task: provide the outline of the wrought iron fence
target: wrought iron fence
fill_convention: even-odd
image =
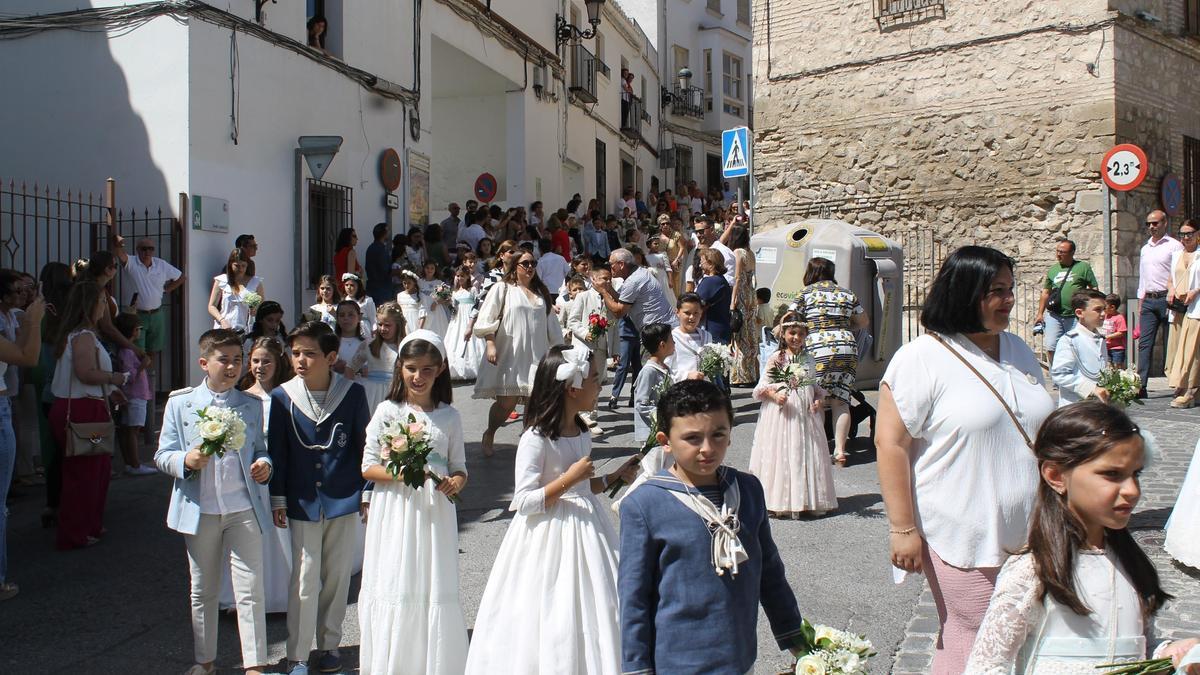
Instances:
[[[570,46],[570,78],[568,87],[570,92],[579,100],[586,103],[594,103],[598,101],[597,93],[596,72],[597,68],[595,56],[581,44],[577,43]]]
[[[155,245],[155,255],[184,270],[184,236],[179,220],[161,209],[120,210],[115,207],[115,182],[110,180],[103,194],[55,188],[45,185],[21,183],[0,180],[0,266],[24,272],[38,277],[43,267],[52,262],[71,264],[76,260],[89,258],[94,252],[110,248],[111,232],[115,231],[127,239],[126,250],[133,256],[137,239],[147,239]],[[186,341],[182,292],[177,291],[164,298],[168,347],[164,351],[157,384],[167,390],[181,386],[186,382]],[[132,284],[119,272],[109,289],[123,309],[127,309],[133,296]]]
[[[920,323],[920,313],[931,285],[944,259],[951,251],[936,235],[931,229],[919,229],[899,234],[899,238],[904,251],[904,271],[902,339],[906,343],[926,332]],[[1045,346],[1041,338],[1033,333],[1034,321],[1041,295],[1041,276],[1034,273],[1022,274],[1018,272],[1015,290],[1015,302],[1008,331],[1022,338],[1044,362],[1045,358]]]
[[[341,229],[353,227],[353,190],[347,186],[312,179],[308,179],[309,251],[310,288],[315,289],[320,276],[334,273],[333,259],[336,249],[336,239]]]

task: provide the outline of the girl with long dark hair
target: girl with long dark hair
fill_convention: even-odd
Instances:
[[[1026,674],[1092,672],[1106,664],[1140,661],[1147,655],[1146,635],[1154,613],[1171,597],[1163,590],[1153,564],[1126,528],[1141,494],[1139,476],[1148,459],[1146,438],[1124,412],[1097,401],[1083,401],[1052,412],[1039,431],[1033,449],[1040,473],[1027,546],[1004,565],[965,670],[970,673],[1017,672]],[[1196,639],[1161,643],[1154,651],[1155,657],[1172,656],[1176,662],[1197,643]]]

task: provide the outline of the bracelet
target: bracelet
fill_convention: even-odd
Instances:
[[[907,535],[915,532],[917,528],[915,526],[902,530],[889,529],[889,533],[893,535]]]

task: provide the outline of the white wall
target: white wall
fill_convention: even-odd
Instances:
[[[498,183],[496,202],[506,202],[508,198],[508,180],[507,151],[508,145],[506,96],[502,94],[438,98],[433,99],[432,129],[434,154],[431,180],[432,208],[440,213],[450,201],[462,204],[473,197],[472,192],[475,178],[485,171],[494,175]]]
[[[341,135],[344,143],[321,180],[353,188],[354,224],[359,236],[359,256],[362,260],[374,224],[388,218],[383,204],[384,190],[378,179],[378,159],[383,148],[394,148],[404,158],[407,147],[430,153],[429,135],[414,145],[400,103],[376,96],[347,78],[304,57],[249,38],[239,38],[241,69],[240,135],[236,146],[230,138],[228,32],[201,22],[192,22],[190,69],[193,97],[189,112],[191,153],[190,193],[228,199],[230,206],[230,234],[224,235],[206,232],[192,232],[189,262],[194,269],[188,302],[193,327],[206,325],[205,304],[213,275],[218,273],[238,233],[254,234],[260,245],[256,265],[271,298],[284,304],[288,326],[295,324],[298,312],[293,300],[295,195],[294,152],[300,135]],[[312,301],[308,291],[307,236],[301,263],[305,290],[303,305]],[[407,206],[394,214],[394,231],[399,231]]]

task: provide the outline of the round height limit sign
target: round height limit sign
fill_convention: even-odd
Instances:
[[[1144,151],[1138,146],[1131,144],[1120,144],[1108,151],[1104,157],[1101,170],[1102,178],[1109,188],[1116,191],[1129,191],[1138,187],[1148,174],[1148,162]]]

